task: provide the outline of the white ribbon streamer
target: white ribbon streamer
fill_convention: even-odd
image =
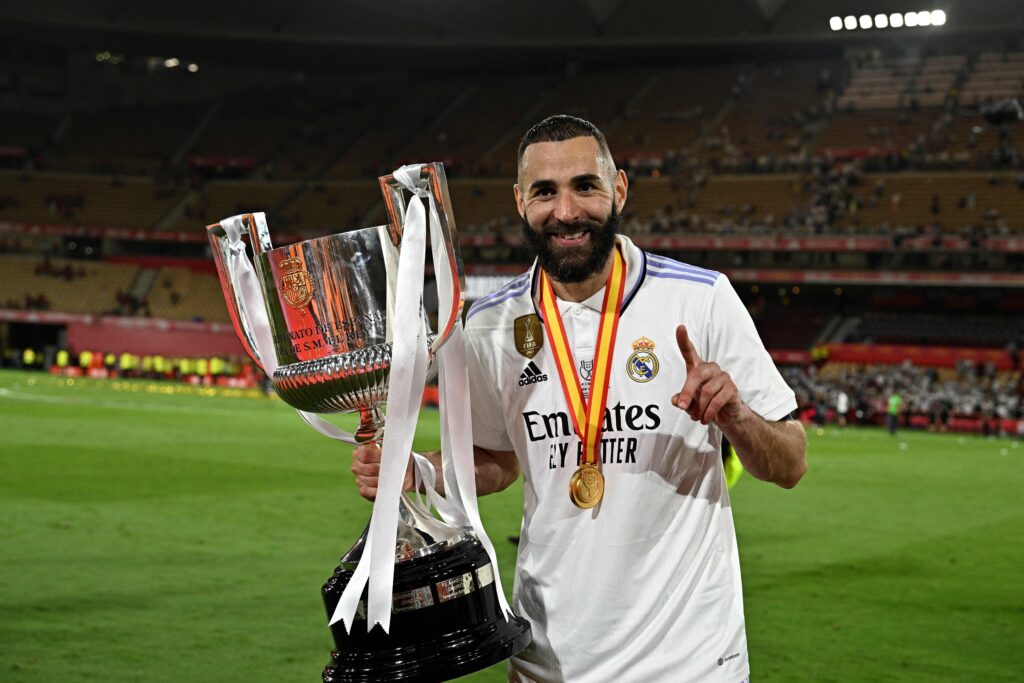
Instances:
[[[398,268],[394,318],[397,323],[393,332],[391,365],[387,404],[388,425],[384,432],[377,492],[365,547],[358,565],[369,565],[367,580],[367,629],[371,629],[378,623],[388,632],[392,610],[392,590],[400,496],[411,449],[426,376],[428,354],[421,312],[426,231],[426,216],[421,197],[426,191],[416,186],[407,208]],[[355,575],[346,587],[331,619],[331,624],[341,620],[349,631],[364,587]],[[418,180],[419,166],[414,170]]]
[[[442,456],[442,467],[447,500],[453,509],[453,517],[445,521],[458,526],[470,526],[484,547],[493,566],[498,603],[504,617],[511,614],[500,580],[496,553],[480,519],[476,485],[469,382],[462,323],[458,319],[450,337],[438,352]],[[432,235],[432,250],[435,276],[439,291],[451,291],[455,285],[440,230],[433,230]],[[432,197],[430,204],[432,225],[440,225]],[[447,312],[439,311],[439,325],[448,320],[451,309],[450,304]],[[453,302],[453,297],[439,296],[439,301]]]
[[[494,569],[495,585],[499,607],[506,618],[512,614],[504,594],[499,575],[497,557],[492,543],[485,531],[479,512],[475,475],[475,464],[471,426],[468,373],[462,327],[460,321],[454,329],[451,337],[439,352],[441,365],[440,404],[442,419],[442,442],[443,454],[447,443],[451,453],[449,458],[457,485],[454,492],[446,488],[449,501],[459,501],[462,515],[467,519],[487,553]],[[448,487],[450,479],[446,470],[445,481]]]

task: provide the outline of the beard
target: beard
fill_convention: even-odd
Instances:
[[[577,221],[566,223],[559,221],[546,228],[534,229],[523,215],[522,219],[524,236],[536,254],[539,264],[552,279],[565,283],[574,283],[583,282],[603,268],[614,246],[621,222],[621,216],[613,205],[607,219],[603,224],[596,221]],[[590,237],[587,244],[577,247],[554,247],[553,237],[582,231],[589,233]]]

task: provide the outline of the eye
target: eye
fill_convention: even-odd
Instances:
[[[577,189],[581,192],[589,192],[595,189],[594,184],[588,181],[584,181],[579,184]]]

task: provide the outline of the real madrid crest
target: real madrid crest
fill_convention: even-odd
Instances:
[[[629,377],[636,382],[645,383],[651,380],[657,375],[659,368],[659,360],[654,353],[655,343],[651,340],[643,336],[632,343],[633,353],[628,357],[626,370]]]
[[[539,351],[543,344],[544,335],[538,315],[530,314],[514,319],[514,338],[517,351],[527,358],[532,359]]]
[[[302,260],[295,258],[288,258],[281,261],[279,265],[282,276],[280,282],[280,289],[287,304],[294,308],[303,308],[310,302],[313,296],[313,283],[308,273],[304,270]]]

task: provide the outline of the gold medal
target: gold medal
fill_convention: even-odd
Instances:
[[[583,464],[575,471],[571,478],[569,487],[571,502],[581,509],[589,509],[595,506],[601,501],[604,491],[604,478],[599,468],[590,464]]]

